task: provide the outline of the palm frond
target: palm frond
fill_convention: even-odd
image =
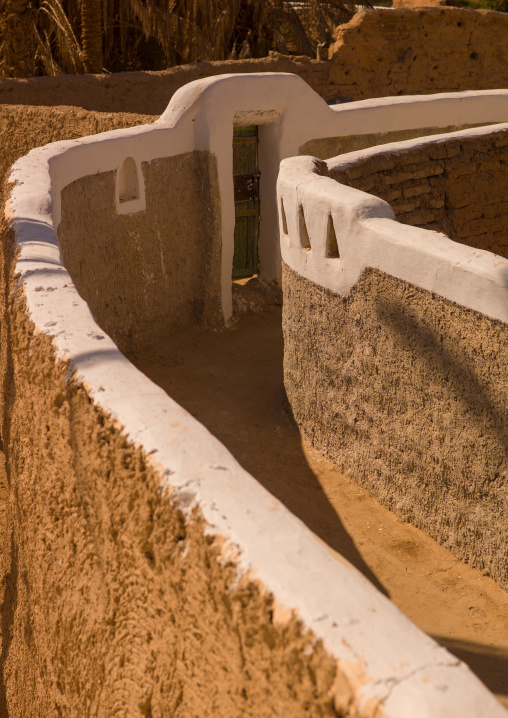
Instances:
[[[46,75],[50,76],[65,75],[64,71],[54,59],[51,48],[51,44],[47,35],[44,42],[36,26],[33,27],[34,33],[37,43],[37,47],[38,57],[42,62]]]
[[[101,32],[104,66],[109,70],[145,69],[144,62],[148,61],[148,70],[197,61],[266,56],[271,49],[286,54],[302,54],[315,57],[317,46],[330,45],[337,26],[351,19],[357,8],[352,0],[92,0],[95,8],[99,1],[100,13],[94,16],[94,37]],[[52,74],[84,72],[83,36],[84,28],[81,13],[86,0],[0,0],[0,76],[22,76],[28,74]]]
[[[42,4],[40,8],[40,12],[45,14],[49,19],[50,25],[50,33],[55,33],[55,43],[63,66],[67,72],[75,73],[79,73],[83,72],[83,53],[72,26],[64,10],[60,0],[43,0]],[[48,45],[44,46],[48,49]]]

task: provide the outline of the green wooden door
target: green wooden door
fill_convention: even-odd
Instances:
[[[257,126],[234,128],[233,137],[233,166],[235,210],[234,254],[232,279],[252,276],[258,273],[258,253],[257,249],[259,225],[259,184],[258,151],[258,130]]]

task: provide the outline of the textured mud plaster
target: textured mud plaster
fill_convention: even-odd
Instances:
[[[328,101],[335,100],[340,89],[329,82],[329,76],[332,62],[328,60],[319,61],[307,56],[290,56],[271,51],[267,57],[253,59],[200,62],[171,67],[161,71],[122,72],[98,75],[64,75],[56,77],[25,77],[21,82],[4,77],[0,78],[0,104],[71,105],[102,112],[137,112],[159,115],[163,113],[174,93],[186,84],[199,79],[229,73],[289,72],[301,76],[311,87]]]
[[[443,138],[404,145],[382,147],[348,164],[347,158],[337,160],[336,167],[331,169],[331,176],[338,181],[377,196],[390,203],[397,220],[407,224],[441,232],[459,243],[493,252],[508,259],[508,205],[506,199],[508,192],[508,129],[504,127],[487,133],[465,135],[460,133]]]
[[[302,278],[285,265],[283,278],[284,382],[295,419],[309,440],[401,517],[421,527],[463,559],[487,572],[507,587],[508,445],[507,413],[508,401],[508,326],[377,271],[367,269],[347,297],[341,297]]]
[[[8,194],[3,186],[3,181],[13,163],[32,149],[47,143],[65,139],[76,138],[109,130],[149,123],[155,118],[146,115],[102,113],[91,112],[71,107],[39,107],[4,105],[0,107],[0,133],[2,137],[2,152],[0,156],[1,204],[5,205]],[[1,338],[0,353],[5,352],[8,341],[7,329],[4,319],[4,291],[0,295],[1,316],[0,325]],[[4,250],[6,245],[3,241],[0,245],[2,286],[6,286],[4,274],[5,266]],[[3,368],[6,363],[2,360]]]
[[[93,404],[84,388],[69,378],[67,363],[57,362],[50,337],[36,333],[27,315],[22,293],[18,289],[10,302],[9,410],[4,423],[5,444],[14,493],[10,582],[14,611],[4,618],[3,699],[9,715],[48,718],[60,716],[151,716],[155,718],[201,716],[336,716],[330,691],[336,677],[336,664],[292,616],[275,621],[273,599],[257,582],[239,579],[233,557],[225,557],[221,540],[209,534],[198,512],[184,516],[161,489],[161,477],[144,455],[127,440],[120,427]]]
[[[369,10],[356,14],[350,22],[337,28],[337,42],[329,49],[334,61],[330,73],[330,83],[341,87],[341,94],[354,100],[404,94],[426,94],[437,92],[499,88],[507,85],[506,71],[508,56],[508,15],[499,12],[461,8],[436,8],[428,7],[416,10],[392,8]]]
[[[232,456],[195,420],[129,363],[92,317],[63,266],[50,209],[57,218],[60,189],[82,175],[111,171],[124,160],[124,142],[116,143],[115,155],[103,156],[99,140],[79,140],[56,148],[78,161],[58,164],[52,148],[39,149],[18,163],[12,175],[15,182],[7,212],[20,252],[16,266],[20,281],[5,281],[7,345],[5,382],[8,404],[3,425],[13,508],[11,569],[8,583],[13,599],[1,625],[5,636],[0,687],[13,715],[152,715],[311,715],[356,714],[371,718],[383,708],[387,716],[402,716],[497,715],[501,708],[469,671],[410,623],[354,569],[334,555],[236,463]],[[281,610],[291,606],[334,656],[333,663],[315,640]],[[159,152],[164,127],[121,134],[123,138],[149,134],[152,154]],[[167,151],[184,141],[191,147],[194,132],[178,135]],[[273,592],[278,604],[252,579],[254,575]],[[61,184],[52,185],[51,166],[57,171]],[[320,590],[323,575],[327,577],[326,591]],[[203,513],[189,515],[192,505]],[[336,660],[343,674],[335,675]]]
[[[170,328],[190,322],[216,325],[220,323],[220,279],[222,247],[218,182],[215,158],[207,152],[193,152],[143,163],[142,170],[145,184],[146,210],[131,214],[117,215],[115,207],[115,173],[111,172],[84,177],[67,186],[62,193],[62,220],[58,232],[64,261],[81,295],[88,303],[97,322],[114,340],[122,350],[133,349],[156,339],[161,339]]]

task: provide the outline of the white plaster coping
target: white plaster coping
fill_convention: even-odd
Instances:
[[[11,177],[15,184],[5,213],[13,228],[19,253],[16,266],[26,297],[28,312],[37,330],[53,338],[57,358],[69,360],[69,373],[74,373],[96,403],[120,422],[130,440],[144,451],[161,476],[161,491],[185,511],[199,507],[210,532],[225,537],[228,549],[237,557],[239,579],[246,574],[258,579],[274,596],[282,612],[293,610],[336,659],[351,688],[360,715],[421,718],[506,718],[507,713],[468,668],[418,629],[346,561],[334,553],[237,463],[230,453],[203,426],[131,364],[95,322],[86,303],[82,300],[62,262],[52,215],[52,192],[58,201],[61,188],[72,179],[108,168],[110,162],[115,168],[126,151],[122,143],[127,138],[131,156],[136,156],[143,138],[143,160],[153,152],[158,156],[174,142],[193,147],[185,128],[168,137],[158,127],[124,132],[117,148],[118,134],[54,145],[30,153],[15,164]],[[344,694],[343,682],[335,687],[337,698]],[[101,157],[107,155],[110,140],[110,155],[101,166]],[[77,159],[85,164],[77,169]]]
[[[302,276],[339,295],[347,295],[366,267],[375,268],[495,319],[508,323],[508,260],[493,253],[459,244],[440,233],[396,222],[391,206],[381,199],[347,186],[319,173],[346,168],[368,157],[441,143],[450,138],[481,137],[502,129],[508,129],[508,124],[503,124],[389,144],[339,156],[325,163],[310,157],[290,158],[282,162],[277,191],[279,207],[284,207],[287,234],[281,217],[280,224],[282,257],[289,267]],[[341,259],[326,257],[326,240],[329,217],[332,218]],[[312,250],[306,250],[301,243],[300,207],[302,209]]]
[[[64,187],[79,178],[101,172],[116,171],[127,156],[133,157],[142,177],[141,163],[196,150],[211,151],[217,158],[221,204],[222,236],[222,309],[226,322],[232,315],[231,273],[234,249],[234,207],[232,165],[232,130],[234,125],[259,124],[260,205],[261,213],[259,240],[260,276],[266,280],[279,279],[281,273],[277,210],[275,198],[279,164],[282,159],[298,154],[299,148],[311,139],[368,134],[383,134],[390,131],[508,121],[508,90],[498,90],[373,99],[329,107],[299,76],[283,73],[254,73],[216,76],[192,82],[176,91],[162,117],[154,124],[113,131],[72,141],[56,143],[38,152],[47,152],[52,182],[53,220],[57,228],[61,217],[61,192]],[[131,205],[123,209],[137,211],[143,207]]]
[[[342,154],[325,161],[330,172],[341,171],[363,162],[372,157],[380,156],[385,157],[391,154],[399,154],[425,148],[434,145],[439,145],[454,139],[472,140],[485,138],[497,132],[508,130],[508,122],[487,124],[489,125],[481,127],[474,127],[438,134],[382,144],[351,152]]]
[[[221,196],[223,249],[222,266],[222,305],[226,320],[232,315],[231,272],[234,250],[233,240],[234,226],[231,125],[240,123],[238,119],[243,115],[246,124],[260,124],[259,135],[260,198],[261,214],[258,247],[261,278],[280,280],[281,272],[275,192],[279,164],[281,160],[298,154],[299,148],[311,139],[368,134],[379,134],[399,130],[494,122],[508,119],[508,90],[455,93],[440,95],[386,98],[329,106],[299,76],[280,73],[245,74],[227,75],[196,81],[184,86],[176,93],[158,122],[175,126],[191,117],[195,125],[196,149],[210,150],[217,158]]]

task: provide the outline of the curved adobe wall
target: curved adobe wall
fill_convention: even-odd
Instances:
[[[149,123],[155,119],[147,115],[100,113],[86,111],[78,108],[13,106],[1,105],[0,110],[0,133],[2,137],[2,152],[0,160],[0,174],[3,191],[3,182],[10,172],[12,164],[32,149],[50,142],[54,142],[64,139],[76,138],[120,128]],[[0,243],[1,267],[2,277],[4,272],[6,247],[5,243]],[[8,339],[3,332],[1,344],[3,354],[6,350]],[[1,311],[3,317],[5,301],[3,295],[0,300]],[[2,205],[6,204],[7,194],[4,190],[2,197]],[[0,321],[0,331],[5,332],[4,322]],[[4,373],[4,362],[2,358],[2,376]]]
[[[432,293],[376,270],[365,270],[347,297],[340,297],[286,268],[284,275],[284,371],[286,391],[296,420],[306,437],[400,517],[424,529],[463,560],[495,577],[503,586],[508,587],[506,552],[508,492],[508,436],[506,423],[508,355],[508,326],[456,305]]]
[[[233,103],[224,110],[224,94],[217,94],[224,116],[219,118],[208,86],[191,88],[156,126],[40,148],[15,164],[11,178],[14,183],[7,213],[17,254],[7,284],[9,348],[7,384],[9,402],[4,437],[14,505],[12,581],[15,611],[9,618],[9,647],[2,664],[7,697],[14,714],[50,717],[60,715],[225,715],[348,715],[368,718],[382,711],[385,716],[505,716],[505,712],[467,669],[421,633],[338,556],[333,556],[300,522],[257,484],[201,425],[131,365],[93,317],[62,261],[56,226],[71,230],[66,204],[90,177],[113,184],[107,173],[131,166],[130,156],[145,182],[146,209],[140,209],[143,194],[128,200],[149,217],[147,163],[186,152],[204,152],[218,121],[231,120]],[[242,78],[226,79],[219,90],[236,85],[237,111],[252,113],[252,94]],[[280,95],[280,88],[271,84],[263,111]],[[124,199],[131,183],[122,180]]]
[[[508,92],[502,90],[411,98],[384,99],[329,107],[298,76],[275,74],[227,75],[189,84],[177,93],[161,118],[155,124],[124,133],[114,133],[61,149],[62,157],[53,159],[55,190],[55,221],[60,224],[61,188],[90,175],[117,171],[128,156],[132,156],[142,177],[141,166],[154,160],[196,151],[213,154],[217,166],[218,200],[221,227],[220,288],[222,318],[227,322],[232,316],[231,273],[233,255],[234,211],[232,168],[232,130],[234,125],[257,124],[259,129],[260,203],[262,207],[258,241],[260,278],[269,281],[281,279],[280,251],[277,239],[277,210],[275,190],[280,159],[298,154],[298,149],[311,140],[331,137],[368,136],[371,142],[381,127],[391,126],[393,132],[406,131],[417,133],[421,128],[466,125],[506,120],[508,113]],[[215,310],[209,308],[203,311],[213,314]],[[70,151],[74,159],[68,162]],[[211,295],[204,303],[212,302]],[[134,218],[133,232],[137,231]]]
[[[281,243],[285,268],[283,285],[284,363],[285,386],[294,415],[305,436],[403,518],[423,528],[457,554],[508,585],[506,562],[508,447],[506,423],[508,355],[508,261],[485,251],[470,249],[432,231],[398,224],[388,203],[332,180],[329,174],[349,165],[340,157],[325,163],[307,158],[293,159],[283,162],[278,189],[283,237]],[[489,136],[491,129],[469,131],[470,136]],[[447,138],[428,140],[446,151]],[[381,147],[371,151],[380,159]],[[505,137],[506,126],[497,130]]]
[[[2,206],[9,195],[9,188],[4,188],[4,180],[14,162],[33,148],[45,143],[148,122],[153,118],[138,115],[93,113],[75,108],[60,108],[13,106],[1,106],[0,111],[0,129],[2,133],[2,154],[0,160],[0,171],[2,178]],[[13,621],[19,621],[19,614],[15,616],[13,608],[16,604],[16,596],[20,598],[19,606],[23,605],[19,591],[27,577],[17,572],[17,537],[10,524],[7,528],[7,537],[3,536],[4,527],[2,526],[2,549],[1,566],[2,576],[1,601],[4,607],[3,612],[4,628],[2,642],[0,709],[1,715],[8,715],[10,707],[15,715],[22,715],[9,700],[10,694],[6,695],[6,689],[11,671],[7,658],[12,646]],[[6,289],[5,273],[8,266],[8,255],[9,244],[6,240],[5,222],[2,216],[1,271],[3,289],[0,296],[1,316],[1,360],[2,380],[1,384],[2,448],[7,447],[10,436],[9,428],[11,399],[10,368],[10,356],[13,348],[10,339],[10,326],[6,319],[5,302],[10,300],[11,294]],[[27,706],[26,715],[33,714],[35,703]],[[4,414],[4,398],[7,402],[7,415]],[[12,518],[11,512],[7,512],[8,518]]]
[[[390,203],[397,220],[404,223],[442,232],[455,241],[480,249],[489,250],[508,259],[508,174],[506,170],[508,159],[508,130],[504,127],[480,130],[475,133],[457,132],[445,138],[399,143],[349,155],[330,161],[330,175],[340,182],[375,195]]]

